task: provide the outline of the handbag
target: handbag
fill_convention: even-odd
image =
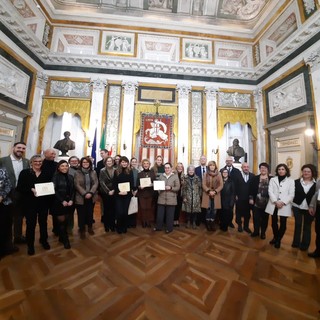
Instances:
[[[138,198],[136,197],[132,197],[130,201],[129,207],[128,210],[128,215],[134,214],[138,212]]]

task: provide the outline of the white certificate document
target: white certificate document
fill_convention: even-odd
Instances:
[[[165,181],[159,180],[160,181],[156,180],[153,182],[154,190],[162,191],[160,190],[165,190]]]
[[[145,177],[147,178],[140,178],[140,184],[141,188],[150,187],[152,183],[151,182],[151,178],[149,177]]]
[[[129,192],[130,190],[130,183],[128,182],[123,182],[125,183],[120,183],[118,184],[118,188],[120,192]]]
[[[53,182],[49,182],[47,183],[41,183],[35,184],[35,187],[36,193],[38,197],[41,196],[51,195],[55,194],[55,191]]]

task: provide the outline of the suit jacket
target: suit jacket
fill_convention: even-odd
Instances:
[[[201,182],[202,180],[202,166],[197,166],[195,169],[195,173],[200,179]],[[206,172],[208,171],[208,167],[206,165]]]
[[[250,184],[251,182],[254,178],[255,177],[253,173],[250,172],[249,175],[248,180],[246,183],[241,172],[240,174],[237,185],[236,184],[236,189],[235,189],[238,200],[249,200],[250,190]],[[233,171],[232,169],[231,173]]]
[[[5,168],[7,172],[11,183],[12,189],[15,189],[15,187],[17,183],[13,167],[12,162],[10,155],[2,158],[0,158],[0,167],[4,167]],[[29,160],[24,158],[22,159],[23,169],[27,169],[30,167],[29,164]]]
[[[237,185],[239,181],[239,180],[241,177],[241,171],[233,166],[232,165],[232,169],[229,176],[234,183],[234,185],[237,189]],[[220,170],[221,174],[224,169],[228,169],[226,165],[225,167],[221,168]]]

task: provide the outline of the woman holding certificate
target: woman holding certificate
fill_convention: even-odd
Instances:
[[[154,197],[153,182],[156,178],[154,171],[150,170],[150,161],[147,159],[143,159],[142,164],[143,170],[138,173],[138,193],[139,207],[139,211],[141,218],[142,228],[147,228],[145,227],[151,228],[151,224],[154,220],[155,204]]]
[[[119,234],[127,232],[128,216],[128,211],[131,198],[133,194],[132,193],[134,189],[134,180],[132,171],[129,166],[129,159],[123,155],[120,160],[118,169],[115,171],[113,179],[113,188],[115,191],[116,218],[117,223],[116,224],[116,229]]]
[[[53,177],[53,181],[55,189],[55,198],[51,209],[52,215],[56,217],[58,224],[59,241],[64,244],[64,249],[71,249],[70,243],[68,237],[67,228],[67,224],[70,215],[73,215],[74,209],[73,205],[74,195],[74,181],[72,175],[68,174],[69,166],[68,162],[65,160],[61,160],[58,164],[56,172]]]
[[[74,184],[76,192],[75,198],[75,202],[78,215],[78,221],[80,236],[81,240],[86,238],[85,230],[86,224],[88,227],[88,232],[90,235],[94,235],[93,226],[93,217],[94,205],[97,198],[97,191],[99,183],[97,176],[96,171],[93,170],[93,165],[91,159],[88,157],[83,157],[80,161],[80,169],[75,173],[74,180]]]
[[[159,180],[154,182],[154,190],[158,190],[159,194],[158,199],[156,226],[153,231],[161,231],[163,226],[164,217],[166,213],[166,233],[169,233],[173,231],[173,227],[175,207],[177,204],[177,194],[180,189],[180,184],[178,175],[172,172],[172,167],[171,163],[165,163],[164,167],[165,171],[164,173],[160,175]]]
[[[45,250],[49,250],[50,246],[47,241],[48,240],[47,225],[48,208],[47,206],[49,194],[54,194],[54,189],[53,184],[51,181],[51,176],[42,171],[42,159],[41,155],[33,155],[30,160],[30,169],[26,169],[22,170],[18,178],[17,189],[21,194],[22,198],[22,203],[26,204],[25,208],[26,222],[26,237],[28,248],[28,255],[34,255],[35,253],[34,245],[35,237],[35,229],[38,220],[40,231],[40,242]]]

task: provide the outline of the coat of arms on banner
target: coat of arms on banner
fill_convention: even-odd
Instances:
[[[146,148],[170,148],[172,143],[172,133],[173,115],[145,114],[141,114],[141,121],[142,122],[141,129],[141,147]]]

